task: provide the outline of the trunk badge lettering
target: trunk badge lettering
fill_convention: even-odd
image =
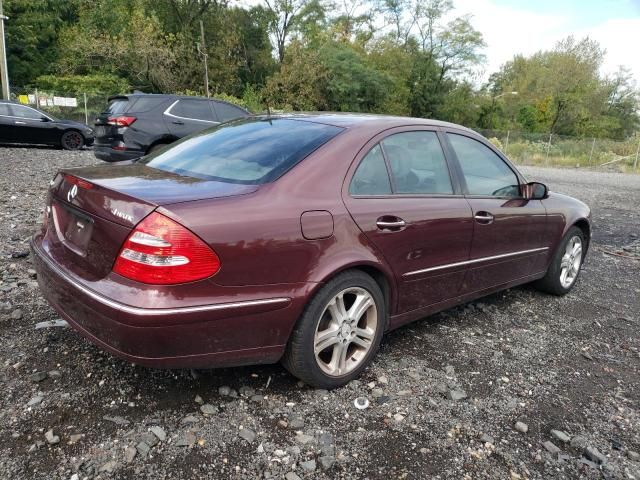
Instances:
[[[72,202],[75,197],[76,197],[78,192],[78,188],[77,185],[74,184],[67,194],[67,198],[68,202]]]
[[[133,224],[133,216],[129,214],[124,213],[120,211],[116,208],[114,208],[110,210],[113,215],[128,221]]]

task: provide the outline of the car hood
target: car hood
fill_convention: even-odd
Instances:
[[[91,130],[92,132],[92,128],[87,125],[83,123],[70,120],[62,119],[56,119],[55,122],[66,126],[71,126],[75,127],[79,129],[87,130]]]

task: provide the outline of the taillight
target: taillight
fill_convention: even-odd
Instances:
[[[136,117],[130,116],[116,116],[114,117],[108,117],[107,122],[107,124],[111,125],[120,126],[129,126],[135,122],[136,121]]]
[[[209,246],[193,233],[178,223],[159,213],[153,212],[137,225],[124,243],[114,265],[113,271],[123,276],[143,283],[154,284],[174,284],[190,282],[203,279],[212,276],[220,270],[220,260],[213,250]]]
[[[64,177],[67,183],[69,183],[85,189],[89,189],[93,188],[94,185],[90,182],[80,178],[74,176],[69,174],[65,174]]]

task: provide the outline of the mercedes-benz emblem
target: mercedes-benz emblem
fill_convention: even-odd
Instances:
[[[77,195],[78,189],[77,185],[73,185],[71,189],[69,190],[67,194],[67,198],[68,202],[71,202]]]

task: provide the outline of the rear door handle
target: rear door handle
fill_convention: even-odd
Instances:
[[[484,211],[479,211],[474,215],[474,219],[475,219],[477,223],[484,224],[489,224],[493,223],[494,219],[494,215],[488,212]]]
[[[376,222],[377,227],[381,230],[385,230],[396,231],[404,228],[407,224],[403,219],[396,217],[380,217]]]
[[[184,125],[184,122],[183,122],[179,120],[175,120],[171,122],[174,124],[179,125]]]

